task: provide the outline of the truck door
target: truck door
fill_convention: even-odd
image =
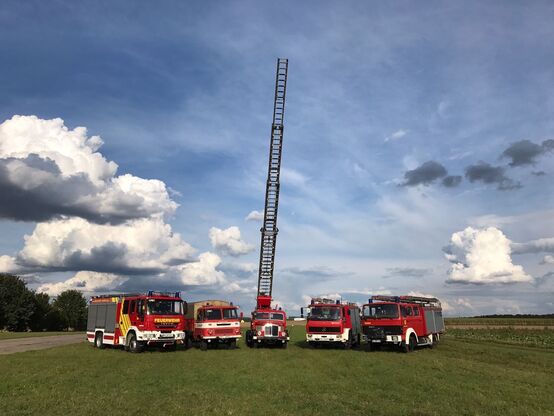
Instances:
[[[420,306],[414,305],[412,309],[413,309],[413,327],[416,332],[418,336],[422,336],[426,335],[425,332],[424,316],[423,315],[421,310],[420,312]]]

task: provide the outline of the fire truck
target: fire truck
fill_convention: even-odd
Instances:
[[[307,308],[308,312],[306,327],[306,340],[309,345],[314,346],[326,344],[337,344],[346,349],[361,345],[361,331],[360,310],[357,304],[347,302],[335,301],[331,299],[319,298],[315,298],[311,300],[311,305]]]
[[[238,315],[238,308],[229,302],[217,300],[208,300],[189,303],[187,311],[185,315],[185,326],[187,346],[191,346],[193,342],[199,344],[201,350],[207,350],[209,345],[217,345],[222,344],[232,349],[236,348],[237,340],[241,338],[240,320],[242,317],[242,312]]]
[[[266,344],[275,344],[286,348],[289,337],[286,325],[286,313],[280,309],[271,307],[276,243],[278,231],[277,220],[280,186],[280,173],[284,126],[285,99],[288,69],[288,59],[278,58],[277,63],[273,117],[270,140],[269,162],[266,186],[265,202],[263,226],[261,232],[260,254],[256,308],[252,313],[252,317],[250,329],[246,331],[246,342],[248,346],[255,347]]]
[[[142,351],[145,346],[156,346],[170,349],[174,349],[185,341],[185,325],[183,311],[186,307],[181,298],[179,292],[173,293],[166,293],[150,291],[145,294],[125,294],[105,295],[92,297],[88,306],[87,331],[87,340],[97,348],[102,348],[106,345],[123,346],[125,350],[136,353]]]
[[[370,349],[382,345],[393,345],[405,352],[413,352],[417,346],[428,346],[432,348],[440,341],[440,337],[444,330],[444,323],[440,301],[435,298],[408,296],[373,296],[363,308],[362,323],[364,335]]]
[[[276,309],[270,307],[271,298],[267,297],[264,304],[264,299],[258,298],[258,306],[256,310],[252,312],[250,329],[246,333],[246,342],[247,346],[255,348],[262,345],[275,345],[287,348],[287,343],[290,339],[286,325],[286,321],[287,317],[285,312],[280,308]]]

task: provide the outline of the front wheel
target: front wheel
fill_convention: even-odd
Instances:
[[[285,349],[287,348],[288,342],[286,342],[286,341],[282,343],[282,348]]]
[[[129,343],[128,341],[129,351],[132,353],[140,353],[142,350],[142,344],[138,342],[135,334],[134,333],[129,336]]]
[[[343,345],[344,350],[351,349],[352,345],[352,338],[350,333],[348,339]]]
[[[252,332],[251,330],[247,330],[245,336],[245,341],[247,346],[251,348],[252,348],[254,343],[253,342],[253,337]]]
[[[230,341],[228,345],[229,349],[236,349],[237,345],[237,341],[234,339]]]
[[[204,340],[203,339],[200,343],[200,348],[202,351],[206,351],[208,348],[208,342]]]
[[[411,334],[408,341],[403,343],[403,352],[407,353],[412,352],[415,350],[417,342],[414,334]]]

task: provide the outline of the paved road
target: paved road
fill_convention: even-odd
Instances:
[[[82,333],[80,334],[47,336],[39,337],[33,337],[13,339],[4,340],[0,340],[0,355],[5,354],[10,354],[20,352],[45,349],[59,346],[84,342],[86,339],[86,335]]]

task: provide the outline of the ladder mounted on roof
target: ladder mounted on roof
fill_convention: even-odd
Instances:
[[[409,303],[420,304],[426,306],[433,306],[440,307],[441,305],[440,301],[436,298],[427,297],[411,296],[394,296],[377,295],[369,297],[369,303],[377,301],[386,302],[405,303]]]
[[[280,182],[280,173],[283,137],[285,102],[288,67],[288,59],[278,58],[277,63],[274,104],[273,119],[271,129],[268,174],[267,178],[263,226],[261,230],[261,237],[257,301],[257,307],[268,307],[271,301],[277,232],[277,222]]]

